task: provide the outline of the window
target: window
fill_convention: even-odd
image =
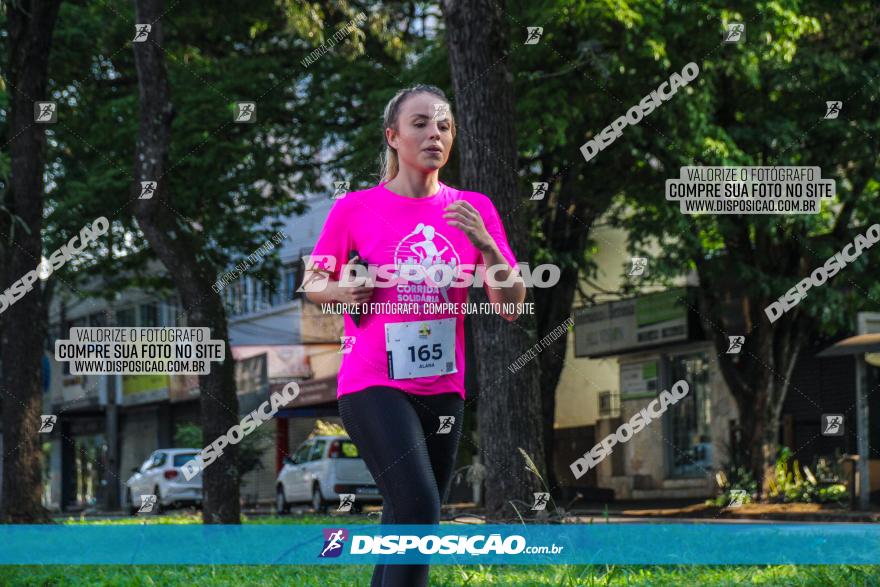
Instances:
[[[69,339],[70,337],[71,328],[78,327],[84,327],[88,326],[88,317],[82,317],[67,321],[61,333],[61,337],[64,339]],[[70,375],[71,361],[63,361],[63,375]],[[54,353],[54,348],[52,350]]]
[[[260,279],[254,279],[253,281],[255,289],[255,295],[254,311],[259,311],[268,309],[278,302],[273,299],[273,293],[271,284]]]
[[[341,445],[341,450],[338,458],[360,458],[360,456],[357,447],[353,442],[348,440],[340,441]]]
[[[319,460],[323,457],[324,451],[326,444],[326,440],[316,440],[313,445],[313,449],[310,454],[309,461]]]
[[[182,326],[185,321],[182,312],[182,308],[176,301],[172,301],[161,304],[162,314],[161,325],[171,327]]]
[[[100,327],[107,326],[107,314],[104,312],[97,312],[99,313],[94,313],[88,316],[88,325],[91,327]]]
[[[281,277],[280,303],[286,303],[298,298],[301,294],[296,292],[297,287],[298,267],[298,263],[286,265],[282,270]]]
[[[620,416],[620,395],[614,391],[603,391],[598,393],[598,402],[599,416],[603,418],[615,418]]]
[[[180,453],[174,455],[173,460],[173,467],[182,467],[186,463],[193,459],[197,456],[197,453]]]
[[[230,284],[226,289],[229,293],[229,311],[231,316],[243,314],[247,312],[245,304],[245,299],[246,297],[244,285],[240,279],[233,284]]]
[[[136,308],[132,307],[133,308],[127,308],[116,310],[116,326],[125,327],[132,327],[137,326],[136,321]]]
[[[155,327],[159,326],[159,313],[157,304],[153,303],[149,304],[142,304],[140,307],[140,322],[139,326],[148,327]]]
[[[166,461],[167,455],[166,453],[157,451],[151,455],[147,459],[144,463],[141,468],[141,472],[145,472],[155,467],[160,466]]]
[[[253,280],[249,278],[242,279],[244,288],[243,286],[242,306],[243,308],[242,313],[249,313],[254,311],[254,289]]]
[[[667,453],[671,476],[680,477],[698,477],[704,475],[712,466],[711,413],[710,390],[708,384],[708,359],[705,352],[671,357],[669,361],[669,373],[667,389],[677,380],[684,379],[688,382],[690,390],[687,395],[675,404],[670,406],[666,415],[669,427]]]
[[[255,279],[251,279],[253,286],[253,311],[259,311],[263,310],[268,306],[264,302],[263,296],[264,294],[264,290],[263,283],[259,280]]]
[[[312,446],[312,442],[310,441],[301,446],[295,453],[293,457],[294,461],[298,464],[301,464],[307,462],[307,458],[311,450]]]

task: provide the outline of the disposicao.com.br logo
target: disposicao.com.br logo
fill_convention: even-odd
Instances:
[[[535,554],[560,554],[564,547],[553,544],[549,546],[527,546],[525,536],[514,534],[504,537],[498,533],[467,535],[444,535],[428,534],[422,535],[410,534],[375,536],[356,534],[351,535],[349,555],[405,555],[409,554],[430,555],[458,555],[469,554],[474,556],[494,554],[500,555]],[[337,557],[343,552],[345,542],[350,537],[346,529],[323,529],[324,542],[318,558]]]

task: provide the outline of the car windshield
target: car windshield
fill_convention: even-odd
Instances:
[[[343,458],[360,458],[357,447],[353,442],[346,440],[340,441],[341,447],[340,456]]]
[[[184,464],[193,459],[197,456],[197,453],[182,453],[174,455],[173,464],[174,467],[182,467]]]

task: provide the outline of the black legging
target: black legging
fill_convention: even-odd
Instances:
[[[389,387],[369,387],[364,390],[344,395],[339,400],[339,412],[346,430],[358,449],[379,488],[383,498],[382,524],[439,524],[440,505],[446,499],[450,487],[461,430],[464,402],[457,393],[444,393],[433,395],[414,395]],[[412,587],[428,585],[428,565],[390,565],[376,564],[370,587]],[[437,433],[441,416],[455,416],[454,425],[449,433]]]

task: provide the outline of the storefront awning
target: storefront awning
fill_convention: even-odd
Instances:
[[[262,354],[267,354],[267,375],[269,380],[280,378],[306,378],[310,376],[310,366],[305,346],[301,345],[232,345],[233,358],[238,361]]]
[[[867,353],[880,353],[880,332],[873,334],[864,334],[850,337],[840,341],[818,353],[816,356],[821,358],[837,356],[852,355]]]
[[[337,375],[332,376],[296,382],[300,389],[299,395],[292,401],[283,407],[283,409],[297,408],[331,402],[335,402],[337,398]],[[270,393],[279,392],[286,386],[289,381],[284,382],[274,382],[270,384]]]

